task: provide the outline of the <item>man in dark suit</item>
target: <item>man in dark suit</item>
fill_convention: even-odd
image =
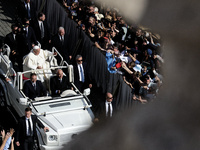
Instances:
[[[16,37],[17,42],[18,46],[18,51],[20,55],[19,56],[19,68],[22,72],[23,68],[22,65],[23,61],[23,57],[28,54],[34,45],[37,45],[37,42],[33,28],[29,26],[30,21],[26,19],[25,24],[23,27],[24,28],[19,28],[19,31]]]
[[[90,87],[88,88],[92,88],[92,86],[89,74],[88,75],[88,71],[86,63],[83,63],[83,60],[81,55],[77,55],[76,58],[76,64],[73,65],[74,71],[74,83],[78,89],[79,89],[82,93],[84,89]]]
[[[49,130],[49,128],[44,126],[37,117],[38,116],[32,115],[32,109],[29,107],[25,109],[25,116],[21,117],[18,123],[18,128],[17,130],[15,139],[17,147],[18,146],[20,146],[20,149],[25,150],[33,150],[34,138],[38,137],[37,136],[36,128],[36,124],[41,128],[43,128],[45,132]]]
[[[23,0],[25,1],[21,2],[17,8],[19,19],[20,17],[22,21],[24,19],[27,18],[29,20],[34,20],[36,17],[36,11],[34,2],[31,0]]]
[[[64,91],[68,89],[73,89],[71,84],[70,84],[68,80],[68,76],[63,76],[63,72],[60,68],[58,71],[57,69],[57,76],[52,77],[50,81],[50,87],[52,96],[60,96],[60,94]]]
[[[49,43],[51,42],[50,39],[50,33],[48,25],[45,19],[45,14],[41,12],[37,14],[39,15],[38,16],[37,21],[36,19],[33,23],[33,28],[35,32],[36,38],[40,43],[42,48],[43,49],[49,49]]]
[[[6,35],[4,42],[6,44],[10,47],[11,53],[10,52],[10,57],[9,57],[12,63],[14,68],[17,72],[19,71],[18,68],[19,58],[19,54],[17,50],[17,43],[16,36],[18,32],[18,26],[14,24],[11,25],[12,32],[10,32],[10,33]]]
[[[37,41],[34,30],[33,29],[30,25],[30,21],[26,20],[25,24],[26,26],[25,31],[26,29],[26,37],[25,37],[27,45],[28,45],[28,50],[30,51],[33,47],[33,45],[37,45]]]
[[[8,45],[10,47],[11,51],[11,53],[15,53],[12,51],[16,51],[17,49],[16,35],[18,32],[18,26],[14,24],[11,25],[12,32],[11,32],[8,34],[6,36],[4,40],[4,43]]]
[[[98,122],[100,120],[107,119],[113,117],[114,112],[113,110],[115,109],[113,103],[112,105],[113,100],[113,96],[112,94],[108,92],[106,95],[106,101],[105,101],[101,103],[100,104],[95,114],[95,120],[93,121]]]
[[[47,94],[47,92],[41,81],[37,80],[37,75],[35,73],[31,73],[30,78],[30,80],[26,81],[23,88],[24,94],[31,99],[33,99],[37,97],[46,96]]]
[[[23,26],[19,28],[18,33],[16,36],[16,38],[18,45],[18,50],[20,54],[20,55],[24,55],[22,57],[27,54],[29,53],[33,46],[33,45],[37,45],[37,42],[35,34],[33,28],[28,25],[30,25],[30,21],[27,19],[25,19]]]
[[[68,48],[67,42],[67,38],[68,38],[65,33],[65,29],[63,27],[59,27],[58,34],[54,35],[52,38],[52,46],[56,48],[63,57],[63,59],[67,61],[68,63],[69,61],[70,59],[71,61],[72,55]],[[59,64],[61,60],[60,60],[58,56],[57,61],[58,59],[58,64]]]

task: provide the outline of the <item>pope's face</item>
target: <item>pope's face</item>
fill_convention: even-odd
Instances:
[[[34,49],[34,54],[37,55],[39,55],[40,51],[40,49],[36,49],[35,51]]]

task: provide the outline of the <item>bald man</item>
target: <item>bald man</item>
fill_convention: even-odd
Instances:
[[[57,76],[53,76],[50,81],[50,85],[51,93],[52,96],[61,96],[59,95],[63,93],[62,92],[68,89],[73,89],[71,84],[69,83],[68,76],[64,76],[63,73],[62,69],[58,69],[57,72]]]
[[[106,100],[100,104],[97,111],[95,115],[95,120],[97,123],[100,119],[101,120],[107,119],[113,117],[113,111],[114,107],[112,103],[113,101],[113,95],[111,93],[107,92],[106,95]]]

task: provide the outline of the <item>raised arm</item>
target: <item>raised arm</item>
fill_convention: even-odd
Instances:
[[[129,73],[129,74],[133,74],[133,72],[128,68],[124,62],[121,63],[123,69]]]

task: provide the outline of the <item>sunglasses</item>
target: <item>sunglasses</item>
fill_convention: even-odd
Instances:
[[[84,61],[82,60],[76,60],[79,62]]]
[[[107,98],[109,99],[113,99],[113,97],[108,98],[110,97]]]

